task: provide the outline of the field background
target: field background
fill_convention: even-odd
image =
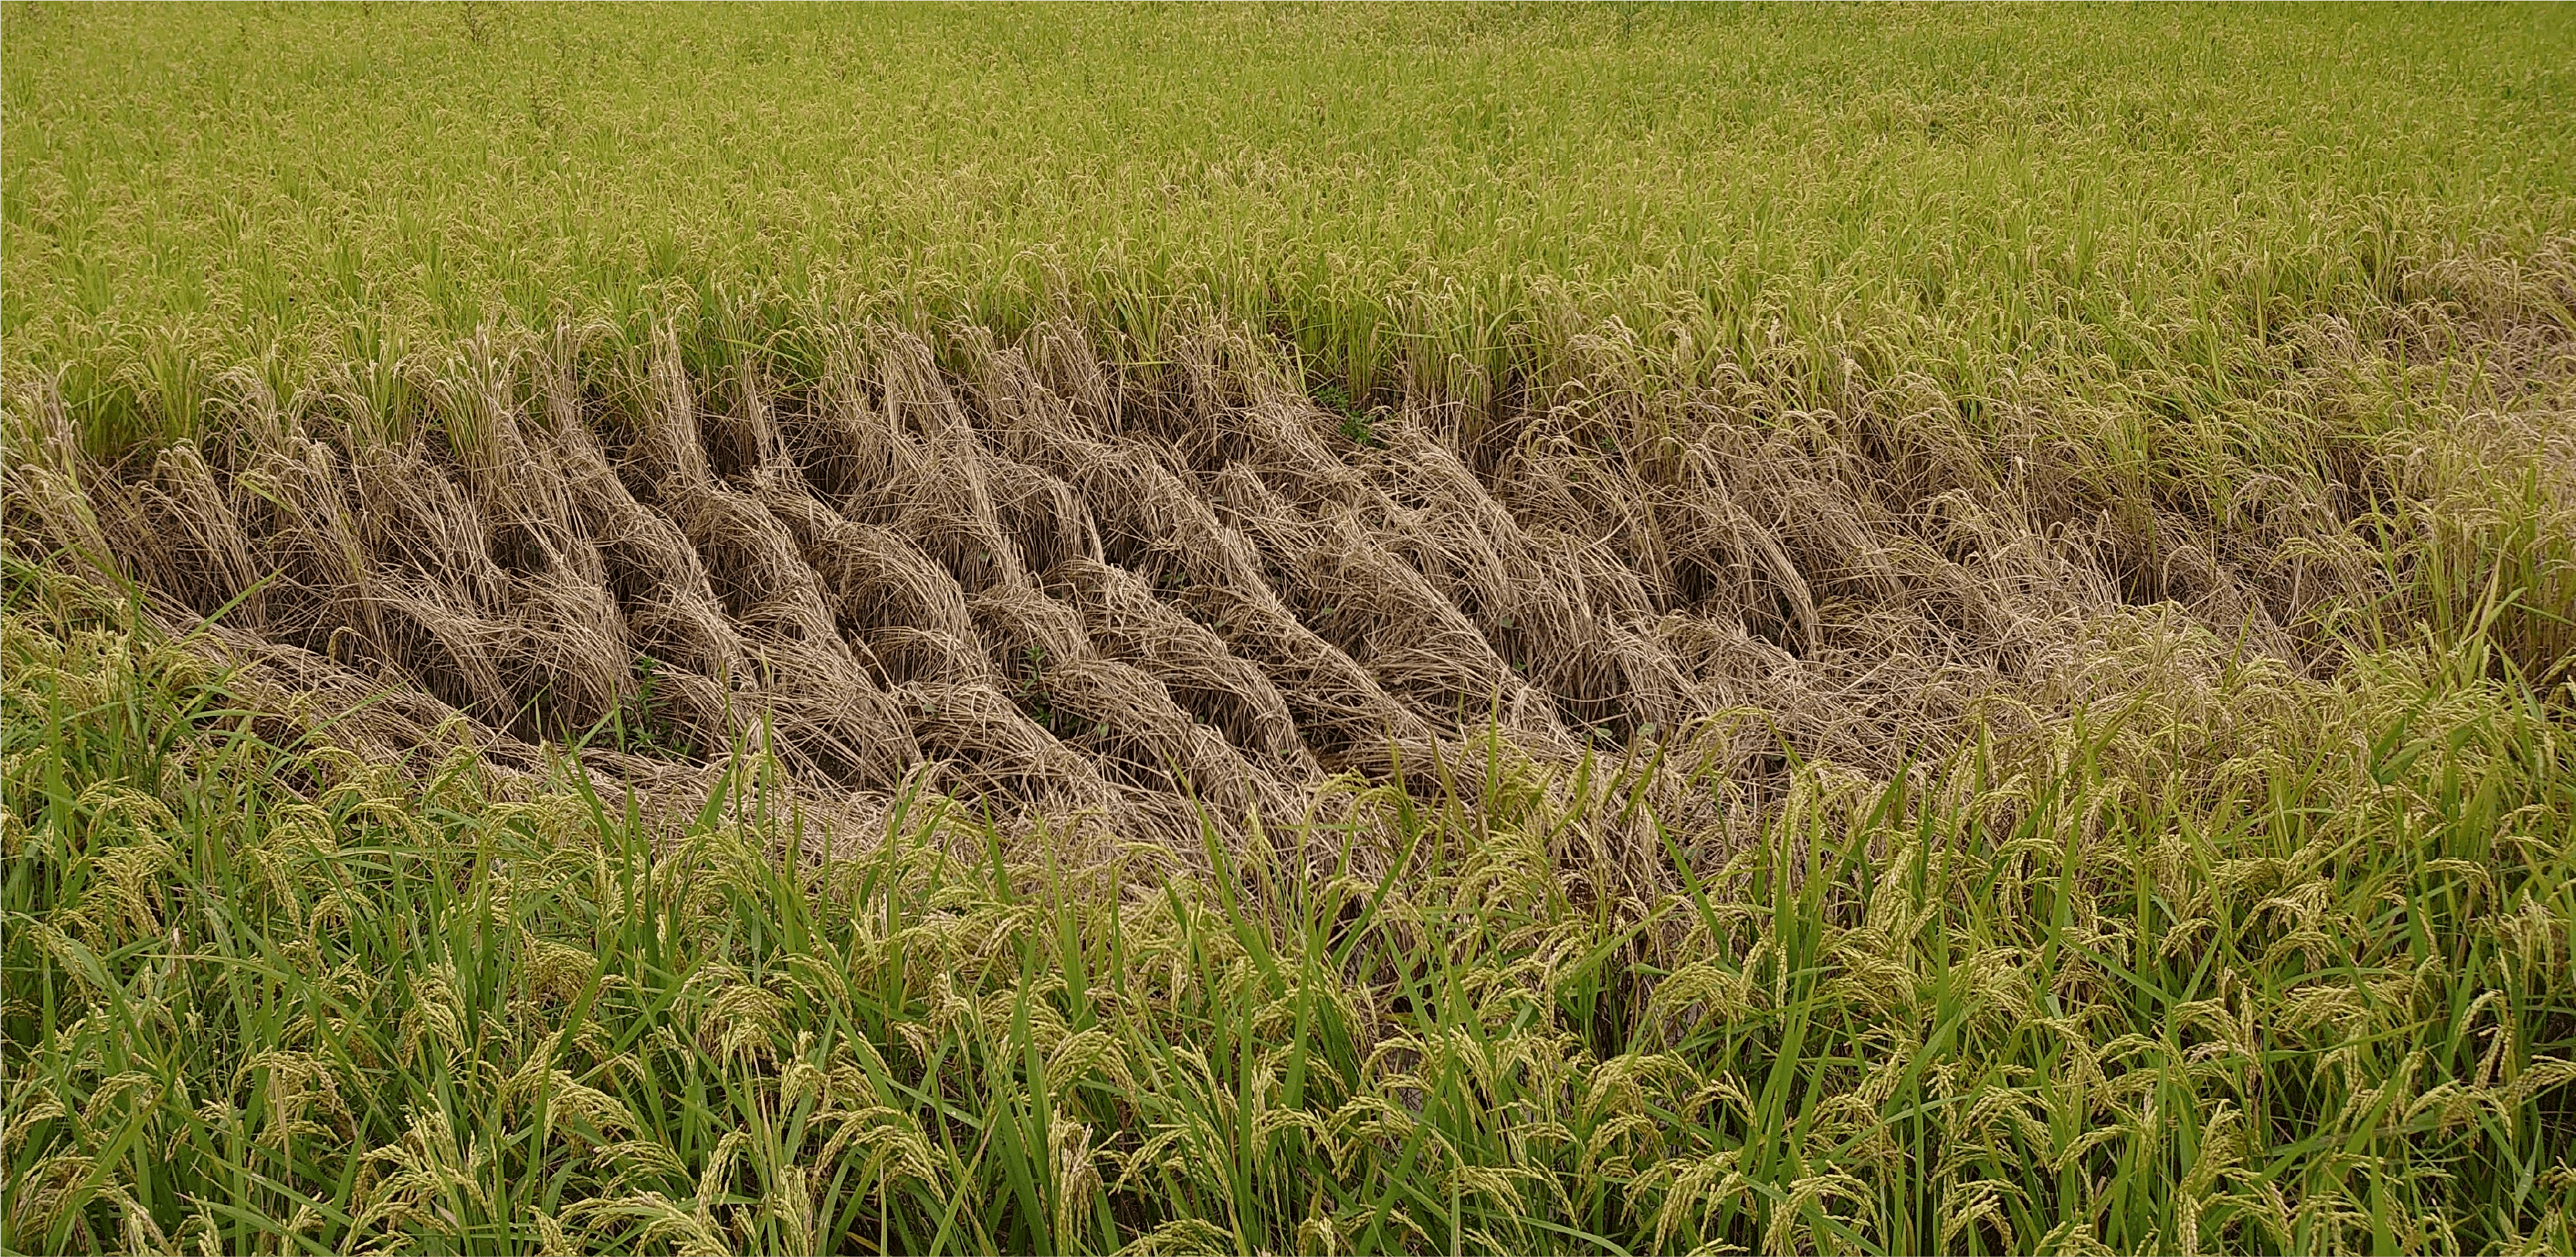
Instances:
[[[0,367],[9,395],[0,902],[0,1250],[1347,1251],[2564,1251],[2576,1242],[2576,686],[2576,18],[2563,8],[622,8],[420,5],[81,7],[0,5]],[[170,609],[62,559],[58,507],[228,444],[277,401],[356,395],[391,428],[456,433],[456,388],[500,353],[609,379],[660,352],[709,392],[736,370],[828,384],[817,327],[918,332],[961,372],[975,340],[1071,325],[1113,376],[1153,395],[1214,323],[1248,330],[1329,417],[1454,413],[1459,446],[1517,414],[1598,396],[1611,424],[1731,387],[1727,423],[1763,432],[1905,398],[1885,441],[1941,466],[1970,501],[2040,512],[1996,550],[2094,535],[2141,636],[2075,635],[2083,676],[2015,722],[1814,758],[1784,732],[1758,825],[1724,843],[1661,823],[1664,800],[1707,792],[1644,738],[1548,763],[1467,738],[1454,759],[1318,785],[1307,821],[1208,831],[1200,849],[1067,852],[925,791],[890,795],[858,859],[810,859],[804,798],[756,743],[695,754],[694,798],[630,802],[562,763],[505,772],[460,745],[389,757],[172,626]],[[2285,643],[2277,659],[2163,615],[2137,537],[2238,559]],[[2019,460],[2044,450],[2053,505],[2030,506]],[[1914,690],[1883,681],[1835,701],[1901,708]]]
[[[564,314],[649,322],[676,286],[1016,328],[1068,286],[1112,320],[1148,329],[1174,300],[1196,296],[1290,336],[1325,376],[1364,393],[1404,358],[1437,366],[1455,352],[1498,372],[1561,316],[1687,328],[1696,349],[1750,356],[1782,344],[1817,362],[1932,371],[1958,395],[1992,396],[2008,374],[2041,372],[2093,390],[2171,371],[2183,406],[2238,396],[2283,326],[2401,296],[2401,259],[2531,253],[2576,225],[2576,122],[2568,112],[2576,23],[2554,10],[2216,12],[2194,9],[2079,9],[2038,22],[2010,10],[1578,9],[1152,11],[429,9],[392,6],[9,9],[5,295],[0,312],[10,363],[71,368],[70,393],[110,425],[186,425],[200,370],[261,361],[288,386],[324,360],[391,361],[497,324],[547,327]]]

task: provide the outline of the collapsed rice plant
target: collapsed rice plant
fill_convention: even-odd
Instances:
[[[577,740],[700,763],[752,736],[824,793],[881,798],[910,779],[1028,821],[1085,817],[1180,852],[1194,849],[1200,814],[1297,816],[1299,795],[1334,771],[1375,774],[1493,722],[1519,755],[1564,764],[1586,747],[1649,746],[1675,763],[1665,811],[1698,807],[1740,839],[1792,760],[1825,759],[1884,776],[1979,727],[2018,737],[2137,679],[2101,662],[2138,641],[2160,641],[2183,673],[2259,658],[2319,678],[2413,624],[2452,644],[2473,629],[2543,692],[2562,675],[2576,593],[2576,451],[2565,324],[2491,327],[2422,306],[2370,314],[2375,344],[2338,319],[2294,331],[2307,360],[2254,416],[2271,456],[2151,484],[2030,414],[1974,428],[1925,383],[1722,365],[1696,380],[1661,374],[1617,324],[1571,342],[1591,368],[1500,413],[1424,391],[1369,412],[1366,439],[1305,393],[1292,351],[1214,318],[1165,342],[1160,368],[1125,370],[1068,314],[1007,345],[984,330],[819,324],[712,379],[692,375],[670,330],[632,346],[603,326],[478,346],[415,379],[429,407],[402,423],[353,385],[279,400],[251,373],[227,376],[222,436],[99,464],[46,381],[11,398],[8,524],[23,553],[136,590],[171,629],[201,621],[288,689],[400,694],[374,747],[395,755],[457,717],[480,747]],[[2401,368],[2413,342],[2466,337],[2486,363],[2458,382]],[[2231,453],[2181,424],[2146,424],[2131,437],[2216,463]],[[2557,265],[2523,282],[2562,311],[2576,279]]]

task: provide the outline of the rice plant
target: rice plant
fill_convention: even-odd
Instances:
[[[2576,276],[2566,19],[2556,11],[1280,9],[954,11],[380,6],[138,9],[0,8],[0,1163],[0,1251],[2568,1251],[2576,1235]]]
[[[1206,839],[1206,876],[1176,878],[1153,846],[1073,864],[926,790],[900,793],[860,851],[831,851],[755,749],[725,760],[696,815],[650,817],[563,762],[517,778],[460,750],[423,777],[274,732],[189,650],[136,633],[113,604],[7,621],[9,1241],[13,1249],[310,1247],[1039,1250],[2309,1249],[2372,1246],[2549,1251],[2568,1245],[2571,870],[2576,764],[2544,697],[2461,650],[2401,649],[2331,685],[2244,666],[2190,707],[2155,693],[2085,711],[2043,739],[1986,742],[1882,784],[1806,767],[1762,840],[1730,853],[1694,852],[1639,799],[1645,764],[1593,754],[1562,770],[1462,753],[1372,784],[1346,775],[1237,845]],[[1657,885],[1605,886],[1603,853],[1644,842]]]

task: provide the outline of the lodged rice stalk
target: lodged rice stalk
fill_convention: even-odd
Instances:
[[[1192,863],[1208,816],[1235,842],[1248,816],[1294,817],[1333,773],[1374,779],[1481,743],[1560,769],[1590,752],[1666,758],[1685,769],[1656,801],[1667,817],[1737,842],[1783,797],[1795,763],[1823,760],[1885,778],[1956,748],[1971,729],[2036,737],[2125,684],[2118,653],[2148,640],[2198,685],[2255,663],[2323,679],[2419,623],[2447,645],[2483,632],[2501,663],[2545,690],[2564,665],[2576,578],[2576,505],[2563,329],[2482,328],[2437,311],[2396,311],[2370,346],[2332,320],[2301,330],[2318,362],[2289,383],[2311,414],[2393,397],[2448,421],[2369,428],[2273,415],[2284,449],[2223,500],[2193,491],[2215,468],[2136,494],[2102,442],[2033,415],[1970,428],[1923,380],[1843,378],[1829,394],[1799,372],[1729,366],[1682,378],[1616,324],[1569,340],[1573,375],[1498,412],[1422,391],[1364,410],[1310,398],[1294,353],[1220,320],[1165,343],[1160,368],[1122,368],[1067,314],[1006,345],[986,331],[821,323],[712,377],[691,371],[669,329],[638,345],[569,324],[544,340],[496,338],[417,375],[423,410],[387,415],[355,384],[281,399],[239,372],[221,436],[96,462],[47,380],[24,381],[10,401],[9,541],[27,560],[129,588],[155,624],[197,634],[274,689],[345,708],[339,736],[384,757],[412,755],[437,727],[524,771],[542,744],[576,743],[615,779],[695,777],[728,749],[757,742],[807,794],[871,813],[912,785],[972,800],[1017,833],[1039,824],[1152,843]],[[2399,368],[2425,321],[2451,318],[2446,336],[2484,336],[2496,360],[2464,396]],[[2498,377],[2524,392],[2493,405]]]

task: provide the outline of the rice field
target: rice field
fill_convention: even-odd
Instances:
[[[2562,9],[59,6],[0,6],[0,1152],[0,1251],[2563,1252],[2576,1245],[2576,52]]]

